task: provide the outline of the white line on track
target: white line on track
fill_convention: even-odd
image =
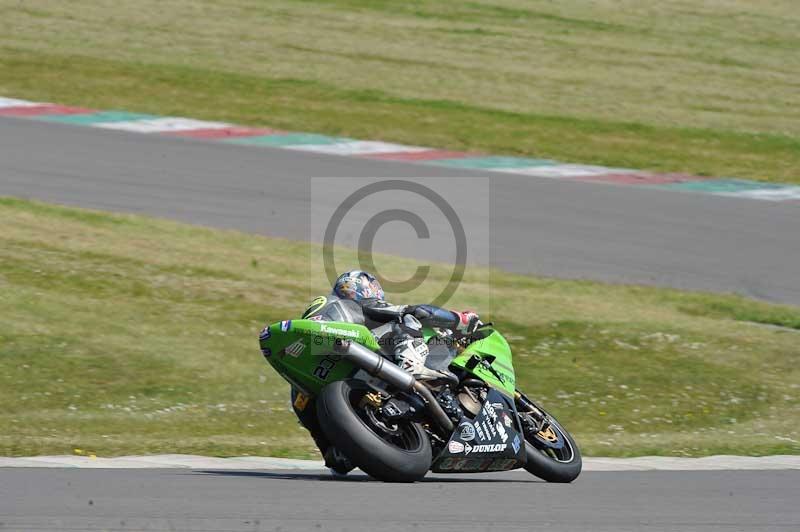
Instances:
[[[566,178],[585,177],[609,174],[630,174],[637,173],[636,170],[588,165],[572,164],[554,164],[550,165],[541,165],[528,167],[500,168],[487,168],[487,170],[526,175],[543,178]]]
[[[285,146],[284,148],[299,151],[307,151],[324,154],[348,156],[384,153],[412,153],[416,152],[429,151],[430,148],[403,145],[378,141],[361,141],[353,140],[330,144]]]
[[[774,201],[800,200],[800,187],[785,187],[778,189],[761,189],[733,192],[723,192],[717,193],[718,195],[734,197],[738,197]]]
[[[23,467],[56,468],[70,467],[85,468],[107,468],[130,469],[153,468],[218,469],[256,470],[261,469],[298,470],[320,470],[325,469],[322,461],[261,457],[243,457],[223,458],[175,454],[165,455],[127,456],[111,458],[76,456],[0,457],[0,467]],[[718,455],[698,458],[666,457],[604,458],[600,457],[587,457],[583,459],[583,471],[697,471],[720,470],[800,470],[800,456],[783,455],[756,457]]]
[[[46,105],[46,104],[39,102],[32,102],[30,101],[11,98],[0,97],[0,108],[15,107],[31,107],[35,106]]]
[[[96,127],[144,133],[159,133],[175,131],[184,131],[198,129],[220,129],[234,126],[232,124],[220,122],[212,122],[176,117],[162,117],[149,119],[118,122],[98,123],[93,125]]]

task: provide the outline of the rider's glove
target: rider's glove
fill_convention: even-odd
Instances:
[[[481,324],[478,314],[472,311],[455,312],[458,317],[459,321],[456,327],[457,331],[463,335],[468,335],[473,333]]]

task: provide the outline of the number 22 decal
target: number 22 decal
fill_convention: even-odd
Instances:
[[[321,360],[318,366],[314,370],[312,374],[322,380],[326,380],[331,372],[334,368],[341,357],[337,355],[328,355]]]

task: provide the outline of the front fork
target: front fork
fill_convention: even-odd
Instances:
[[[532,434],[536,434],[545,430],[549,427],[549,423],[547,415],[543,412],[529,399],[520,390],[515,390],[515,402],[518,412],[529,415],[521,416],[522,425]]]

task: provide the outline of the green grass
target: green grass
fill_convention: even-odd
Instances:
[[[312,245],[196,227],[136,216],[110,214],[0,198],[0,411],[0,455],[64,454],[77,449],[102,455],[173,452],[237,455],[315,456],[311,440],[294,420],[287,400],[288,386],[264,362],[257,346],[256,334],[263,324],[299,315],[311,295],[326,291],[324,279],[306,278],[307,264],[320,250]],[[451,306],[475,308],[507,334],[513,348],[520,387],[553,411],[574,434],[588,455],[675,455],[800,453],[800,310],[729,296],[522,276],[471,269]],[[411,260],[380,258],[382,272],[399,279],[416,266]],[[433,277],[443,279],[450,273],[445,267],[434,266]],[[407,302],[426,301],[425,291],[403,298]]]
[[[793,0],[754,3],[742,0],[638,2],[634,0],[596,1],[495,0],[482,2],[280,1],[234,0],[226,3],[180,0],[171,2],[41,1],[30,7],[14,0],[0,0],[3,39],[0,43],[0,94],[95,107],[197,117],[364,138],[645,169],[800,183],[800,39],[796,30],[800,16]]]

